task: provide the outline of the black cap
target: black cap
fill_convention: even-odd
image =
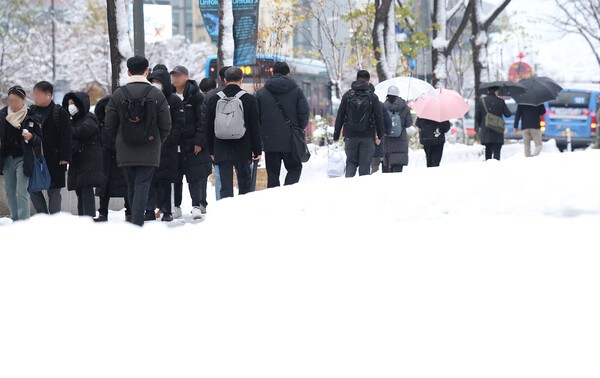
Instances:
[[[173,69],[170,73],[170,74],[177,73],[182,74],[188,76],[189,76],[189,72],[187,68],[183,66],[177,66],[173,68]]]

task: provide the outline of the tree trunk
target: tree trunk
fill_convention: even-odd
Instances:
[[[233,17],[233,9],[232,0],[220,0],[218,13],[219,21],[218,55],[218,70],[220,71],[223,66],[233,66],[234,51],[235,45],[234,46],[233,25],[234,22]]]
[[[116,14],[116,9],[115,0],[107,0],[107,13],[108,29],[110,49],[111,69],[111,92],[115,92],[119,85],[120,71],[121,63],[124,58],[119,51],[118,46],[118,36]]]
[[[475,98],[477,102],[480,96],[476,93],[482,83],[481,76],[485,69],[485,67],[482,61],[482,51],[485,46],[482,42],[483,33],[486,33],[482,29],[478,15],[480,11],[480,6],[477,4],[480,0],[469,0],[472,2],[476,3],[472,13],[471,14],[471,20],[472,34],[470,39],[472,50],[474,77]]]
[[[395,28],[395,25],[389,25],[389,19],[390,9],[392,9],[392,0],[375,0],[375,17],[372,35],[373,39],[373,47],[375,58],[377,62],[376,68],[378,77],[380,82],[388,79],[395,75],[395,72],[390,72],[390,66],[388,63],[388,57],[393,55],[386,51],[386,47],[391,45],[388,42],[389,37],[388,28],[390,27]]]

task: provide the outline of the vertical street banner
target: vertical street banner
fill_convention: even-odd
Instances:
[[[234,54],[234,62],[235,66],[248,65],[256,64],[256,54],[258,30],[259,0],[233,0],[234,32],[235,49]],[[218,46],[219,17],[218,19],[218,0],[199,0],[200,9],[202,14],[206,29],[214,44]]]

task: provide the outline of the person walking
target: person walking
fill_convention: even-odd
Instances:
[[[519,128],[519,123],[522,124],[521,128],[523,137],[525,156],[528,157],[537,156],[541,154],[543,145],[542,144],[542,132],[540,122],[540,117],[544,115],[546,111],[544,104],[536,106],[518,105],[515,116],[514,123],[514,130],[517,135]],[[533,155],[531,152],[531,142],[534,142],[535,149]]]
[[[105,179],[104,174],[104,167],[98,122],[94,114],[90,112],[90,102],[89,95],[84,92],[70,92],[65,95],[62,106],[67,109],[71,116],[72,128],[72,152],[68,172],[68,190],[76,192],[78,213],[79,216],[88,216],[94,218],[96,215],[94,187],[102,185]]]
[[[170,133],[163,145],[161,149],[160,164],[155,172],[153,181],[149,191],[145,217],[145,221],[151,221],[156,220],[155,209],[158,208],[162,214],[162,221],[167,222],[173,221],[172,207],[171,205],[172,183],[176,183],[178,176],[178,152],[181,134],[185,126],[185,120],[184,105],[180,97],[173,93],[173,89],[169,72],[161,69],[155,69],[148,77],[149,81],[164,94],[169,107],[171,120],[171,128]]]
[[[225,81],[226,87],[211,98],[208,104],[207,125],[207,132],[208,144],[213,160],[220,170],[221,192],[221,198],[233,197],[233,167],[237,174],[239,193],[242,195],[252,191],[250,161],[259,161],[262,151],[259,123],[259,112],[256,97],[241,89],[243,81],[243,71],[237,67],[230,67],[225,74]]]
[[[265,157],[268,180],[268,188],[280,187],[280,176],[282,160],[287,172],[284,184],[291,185],[299,182],[302,170],[302,162],[296,159],[292,153],[292,127],[297,127],[305,129],[308,124],[310,113],[309,105],[303,92],[290,76],[290,68],[286,62],[276,62],[273,68],[273,76],[266,80],[264,87],[259,90],[257,94],[258,107],[260,115],[261,135]]]
[[[42,134],[41,125],[37,117],[27,108],[25,100],[27,92],[20,86],[13,86],[8,91],[8,106],[0,110],[0,170],[4,177],[4,182],[6,197],[12,220],[17,221],[30,219],[30,197],[28,189],[29,181],[34,169],[34,156],[42,155]]]
[[[34,105],[29,109],[41,120],[43,132],[43,142],[44,155],[51,178],[51,187],[46,191],[47,200],[43,192],[34,192],[30,194],[32,203],[37,213],[55,214],[61,212],[62,202],[61,189],[66,186],[65,174],[71,155],[71,145],[72,141],[70,117],[66,110],[61,106],[55,103],[52,98],[54,89],[53,85],[46,81],[39,81],[33,88]]]
[[[475,124],[476,131],[479,132],[481,144],[485,146],[485,156],[486,160],[495,159],[500,161],[501,155],[501,150],[504,143],[504,134],[489,127],[486,123],[486,118],[490,115],[502,118],[502,116],[509,118],[512,114],[508,108],[504,100],[498,96],[499,87],[492,87],[488,89],[488,95],[480,99],[476,107]]]
[[[350,90],[342,97],[335,124],[334,141],[338,142],[343,128],[347,158],[346,167],[346,177],[355,177],[358,168],[360,176],[371,174],[371,163],[375,150],[375,146],[380,144],[385,134],[383,120],[383,113],[377,96],[369,87],[370,75],[368,71],[360,70],[357,74],[357,80],[353,82]]]
[[[217,93],[221,92],[225,87],[225,73],[230,66],[225,66],[220,69],[218,74],[219,78],[218,87],[206,93],[202,106],[201,117],[202,127],[205,131],[207,128],[207,121],[206,121],[208,113],[208,104],[213,96],[217,96]],[[218,165],[213,163],[213,171],[215,182],[215,192],[217,201],[221,199],[221,194],[220,196],[221,188],[220,171]]]
[[[96,194],[99,198],[98,216],[93,220],[97,222],[104,222],[108,221],[109,205],[111,198],[124,198],[125,214],[125,219],[131,222],[131,210],[127,196],[127,187],[122,169],[117,166],[115,144],[105,126],[105,122],[106,110],[111,97],[112,96],[108,95],[99,100],[95,107],[94,112],[97,118],[100,131],[100,140],[103,154],[104,180],[103,184],[96,188]]]
[[[419,136],[421,144],[424,146],[424,150],[426,155],[427,167],[438,167],[441,163],[445,141],[445,135],[450,129],[451,125],[449,121],[439,122],[422,118],[417,118],[416,125],[420,130]]]
[[[207,194],[208,178],[212,171],[212,161],[208,148],[205,126],[202,122],[202,108],[205,100],[196,82],[189,79],[189,73],[186,67],[178,66],[171,71],[171,76],[175,91],[184,104],[184,124],[179,143],[180,147],[178,157],[179,162],[177,179],[175,183],[175,192],[174,199],[175,205],[174,218],[182,218],[182,212],[181,208],[183,188],[183,177],[185,176],[192,201],[192,207],[191,214],[194,219],[200,219],[207,211]]]
[[[147,79],[148,73],[148,60],[141,56],[134,56],[127,61],[129,79],[126,85],[121,87],[115,91],[110,99],[106,115],[106,128],[116,143],[117,159],[118,165],[124,169],[128,190],[128,197],[132,212],[132,223],[142,227],[144,223],[144,215],[148,199],[148,193],[154,173],[154,169],[160,165],[160,158],[161,146],[166,140],[171,130],[171,118],[168,103],[162,91],[152,86]]]
[[[410,109],[405,100],[401,98],[399,88],[391,85],[388,89],[388,95],[384,104],[386,109],[390,116],[390,123],[389,128],[386,124],[386,136],[384,140],[384,159],[383,157],[384,172],[389,173],[393,173],[402,172],[404,167],[408,165],[409,161],[409,145],[407,129],[413,125],[413,118]]]

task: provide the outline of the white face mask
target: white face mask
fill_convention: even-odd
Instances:
[[[68,110],[71,115],[72,116],[73,116],[79,112],[78,108],[73,104],[71,104],[68,106]]]
[[[152,84],[152,85],[161,91],[163,90],[163,85],[160,83],[155,82],[153,83]]]

